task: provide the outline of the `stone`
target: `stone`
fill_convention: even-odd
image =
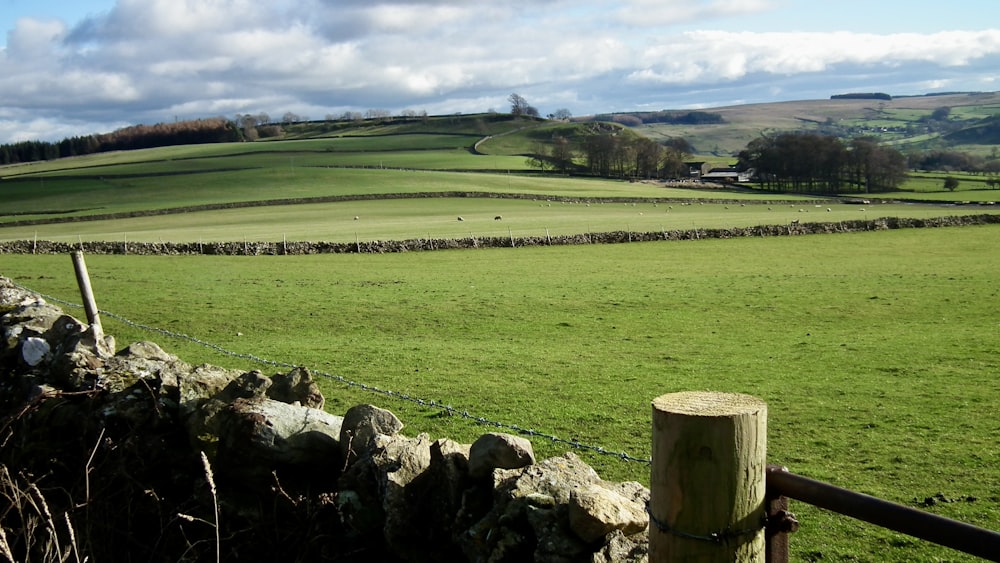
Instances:
[[[214,399],[226,402],[230,402],[240,398],[245,399],[263,398],[267,397],[280,402],[290,403],[293,401],[285,401],[269,396],[269,390],[273,384],[273,380],[267,377],[257,369],[252,371],[243,373],[232,380],[217,394],[213,396]]]
[[[568,517],[568,505],[573,490],[602,482],[596,472],[573,453],[567,453],[563,456],[552,458],[518,469],[494,469],[493,474],[493,504],[489,511],[456,538],[468,560],[487,561],[500,551],[509,555],[511,560],[527,560],[564,562],[579,561],[594,550],[571,530]]]
[[[203,364],[195,367],[187,373],[178,371],[178,388],[179,404],[186,405],[191,403],[196,404],[199,400],[211,398],[223,391],[232,381],[238,378],[241,372],[207,364]]]
[[[314,468],[328,475],[339,466],[339,438],[343,419],[320,410],[298,405],[293,405],[265,398],[237,399],[214,415],[212,425],[219,430],[216,461],[222,471],[252,486],[270,482],[272,470],[291,469],[301,474]]]
[[[620,530],[627,536],[645,531],[649,520],[644,507],[617,493],[600,485],[594,484],[571,491],[569,506],[569,523],[573,532],[585,542],[592,543],[604,540],[605,536],[615,530]]]
[[[157,361],[168,363],[177,361],[177,357],[164,351],[160,346],[155,343],[146,341],[142,341],[129,344],[115,355],[118,356]]]
[[[51,349],[47,341],[41,338],[32,336],[25,339],[21,345],[21,355],[25,363],[32,367],[34,367],[50,356]]]
[[[369,454],[374,446],[376,436],[380,434],[391,436],[397,434],[405,425],[390,411],[370,405],[356,405],[345,413],[341,430],[340,439],[341,457],[348,466],[358,458]]]
[[[621,530],[615,530],[608,535],[606,544],[591,556],[590,563],[648,563],[649,541],[648,534],[639,534],[626,537]]]
[[[474,478],[482,478],[487,477],[496,469],[517,469],[533,464],[535,460],[531,443],[526,439],[508,434],[490,433],[482,436],[472,444],[469,456],[469,474]]]
[[[271,378],[273,383],[267,391],[267,396],[272,399],[288,403],[299,403],[305,406],[318,409],[324,409],[325,400],[318,386],[307,369],[299,366],[286,374],[277,374]]]

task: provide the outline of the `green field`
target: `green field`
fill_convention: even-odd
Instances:
[[[300,241],[361,242],[426,238],[447,239],[502,237],[526,238],[609,232],[644,232],[782,225],[795,221],[834,222],[893,216],[919,218],[972,215],[987,212],[1000,213],[997,207],[877,204],[866,206],[842,204],[750,204],[744,205],[712,203],[690,205],[642,203],[632,204],[614,203],[590,204],[540,200],[508,200],[485,198],[421,198],[298,205],[268,206],[96,221],[0,228],[0,240],[47,240],[72,243],[79,241],[152,242]]]
[[[809,236],[359,255],[226,257],[216,256],[87,256],[99,307],[146,325],[195,337],[240,354],[248,353],[469,411],[471,415],[646,459],[650,448],[650,400],[663,393],[694,390],[736,391],[762,397],[769,405],[769,459],[797,473],[911,506],[939,494],[948,499],[927,510],[990,529],[1000,529],[1000,425],[996,419],[1000,290],[1000,226],[981,226]],[[954,206],[950,201],[992,202],[996,190],[971,190],[971,176],[953,193],[939,191],[943,176],[923,175],[884,199],[938,199],[942,204],[871,203],[859,205],[743,190],[702,189],[527,173],[523,151],[563,126],[478,116],[368,127],[310,125],[296,140],[154,149],[0,168],[0,240],[139,241],[338,241],[558,235],[589,232],[678,230],[899,217],[933,217],[1000,212],[1000,206]],[[796,503],[802,529],[791,540],[794,561],[967,561],[957,553]],[[340,414],[361,401],[375,403],[399,414],[410,432],[468,442],[489,429],[472,420],[323,378],[329,411]],[[0,274],[39,292],[75,302],[80,300],[68,256],[0,255]],[[143,330],[105,315],[105,328],[120,344],[149,339],[190,362],[273,371],[183,340]],[[648,465],[582,450],[580,454],[607,479],[649,482]],[[126,218],[120,214],[267,201],[284,203]],[[522,198],[472,197],[365,199],[383,194],[509,194]],[[565,451],[566,443],[535,439],[536,452],[544,458]],[[817,106],[798,104],[799,117],[816,118]],[[56,219],[64,222],[11,226],[24,219]],[[836,103],[847,119],[861,102]],[[745,109],[746,126],[767,120]],[[305,204],[303,198],[353,198]],[[475,155],[472,143],[493,135]],[[115,215],[102,220],[74,221],[92,215]]]
[[[88,257],[88,264],[100,307],[149,325],[191,335],[241,353],[251,353],[469,410],[472,414],[641,457],[649,455],[649,400],[663,393],[686,390],[719,390],[754,394],[769,404],[769,459],[801,474],[912,506],[937,493],[966,501],[936,505],[933,512],[994,529],[1000,527],[996,407],[999,394],[995,348],[1000,307],[995,281],[1000,275],[995,226],[802,237],[379,255],[232,258],[212,257]],[[961,560],[955,553],[797,504],[803,528],[792,540],[797,559],[908,561]],[[324,389],[331,412],[342,412],[357,402],[375,402],[398,413],[411,431],[469,441],[485,430],[467,420],[328,382]],[[64,299],[79,300],[68,256],[3,256],[0,271],[23,285]],[[106,329],[123,343],[151,338],[185,359],[248,369],[259,367],[105,319]],[[646,465],[582,453],[606,479],[649,481]],[[558,453],[543,440],[535,444],[542,456]]]

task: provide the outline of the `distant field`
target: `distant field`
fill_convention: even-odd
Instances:
[[[910,174],[907,182],[903,185],[904,189],[920,192],[935,192],[946,198],[957,199],[966,199],[966,192],[975,191],[973,199],[978,201],[980,195],[995,200],[1000,198],[1000,189],[991,189],[986,186],[987,176],[958,172],[918,172]],[[959,181],[959,185],[954,192],[948,191],[943,188],[945,179],[950,177]]]
[[[725,228],[812,222],[832,222],[893,216],[923,218],[977,214],[987,212],[1000,213],[1000,207],[941,206],[894,204],[851,205],[834,203],[825,204],[745,204],[699,203],[695,205],[639,203],[567,203],[543,199],[519,200],[489,198],[420,198],[299,205],[267,206],[121,219],[0,228],[0,240],[50,240],[59,242],[94,241],[169,242],[276,241],[321,241],[342,242],[428,238],[505,237],[539,237],[613,231],[648,232],[702,228]]]

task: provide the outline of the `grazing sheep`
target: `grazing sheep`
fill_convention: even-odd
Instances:
[[[498,215],[499,216],[495,216],[494,219],[496,221],[500,221],[502,220],[502,216]]]
[[[832,212],[832,209],[830,208],[825,209],[828,211],[826,212]]]
[[[462,216],[458,216],[456,220],[460,222],[465,220],[464,219]]]
[[[355,221],[359,220],[359,216],[355,216],[354,219]]]
[[[799,220],[797,219],[795,219],[791,221],[791,223],[796,225],[799,224]]]

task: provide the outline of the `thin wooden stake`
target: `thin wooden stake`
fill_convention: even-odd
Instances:
[[[84,306],[88,322],[94,329],[96,339],[99,341],[103,336],[103,332],[99,316],[82,250],[71,253],[77,280]]]

